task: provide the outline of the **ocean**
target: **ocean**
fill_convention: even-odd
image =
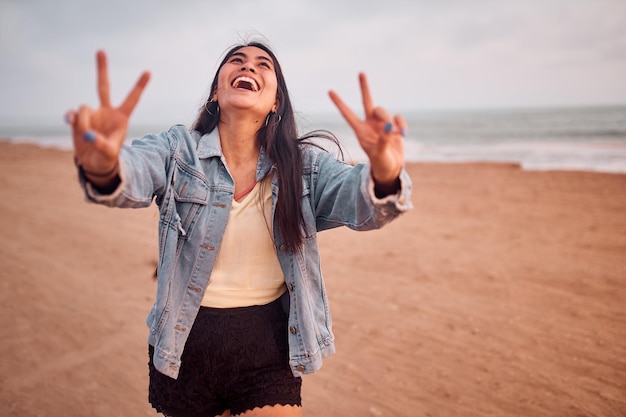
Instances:
[[[485,110],[427,111],[404,113],[409,127],[405,142],[406,160],[412,162],[494,162],[518,163],[526,170],[576,170],[626,174],[626,106],[620,106]],[[54,126],[0,126],[0,137],[19,143],[34,143],[44,147],[67,149],[72,148],[68,127],[60,122]],[[321,128],[332,131],[341,141],[348,159],[355,161],[365,160],[365,156],[349,127],[338,114],[305,116],[298,115],[300,132]],[[144,134],[166,130],[169,126],[130,126],[129,141]]]

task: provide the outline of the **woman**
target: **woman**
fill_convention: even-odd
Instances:
[[[129,118],[150,76],[145,72],[119,108],[111,107],[105,53],[97,52],[100,109],[94,110],[84,106],[65,115],[72,131],[79,176],[88,200],[115,207],[147,207],[154,199],[160,210],[158,282],[156,301],[148,317],[149,334],[150,401],[156,410],[168,416],[266,415],[301,416],[301,376],[320,369],[322,358],[335,352],[328,302],[320,269],[316,232],[342,225],[358,230],[377,229],[410,208],[410,180],[403,168],[403,138],[407,125],[401,116],[392,117],[382,108],[373,106],[365,76],[359,76],[366,119],[360,120],[333,91],[329,96],[355,132],[371,163],[353,166],[340,161],[311,143],[314,137],[333,138],[328,133],[314,132],[298,138],[294,114],[280,66],[270,48],[258,42],[233,47],[222,61],[211,86],[210,94],[192,129],[174,125],[169,131],[135,140],[131,146],[123,145]]]

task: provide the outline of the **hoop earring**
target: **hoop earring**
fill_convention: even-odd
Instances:
[[[219,114],[220,110],[219,105],[219,103],[212,100],[211,100],[207,102],[206,101],[204,107],[207,112],[208,113],[212,116],[220,115]],[[213,103],[216,105],[216,114],[215,114],[208,109],[207,105]]]
[[[265,125],[266,126],[268,126],[269,120],[271,115],[277,114],[275,112],[271,112],[269,113],[268,114],[266,118]],[[274,123],[273,124],[277,125],[281,122],[282,118],[282,117],[279,113],[277,116],[278,120]]]

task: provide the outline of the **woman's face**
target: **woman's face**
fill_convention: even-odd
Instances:
[[[232,109],[253,111],[263,118],[271,111],[275,111],[278,106],[277,99],[277,79],[273,59],[263,50],[253,46],[247,46],[239,49],[230,56],[219,72],[217,89],[212,98],[219,103],[221,112],[227,112]]]

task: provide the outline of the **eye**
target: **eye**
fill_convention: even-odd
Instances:
[[[262,61],[259,65],[269,69],[272,67],[269,65],[270,64],[264,61]]]
[[[243,63],[243,60],[239,57],[235,57],[230,60],[231,63]]]

